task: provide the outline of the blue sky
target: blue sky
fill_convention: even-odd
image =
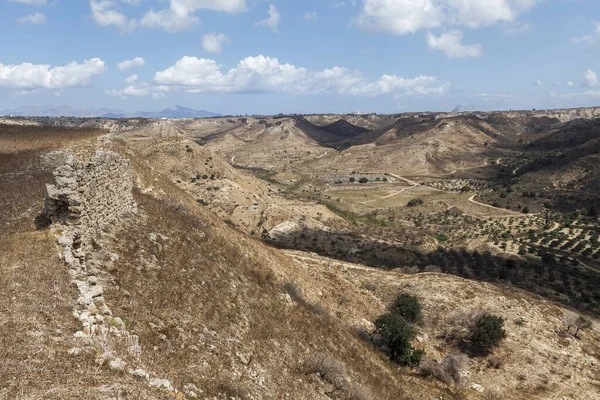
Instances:
[[[139,0],[0,0],[0,109],[29,105],[62,104],[80,108],[107,108],[127,110],[157,110],[175,104],[227,114],[341,112],[394,112],[453,109],[459,105],[466,109],[518,109],[593,106],[600,102],[600,1],[594,0]]]

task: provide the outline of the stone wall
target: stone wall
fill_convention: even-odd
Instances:
[[[67,250],[65,256],[69,263],[71,256],[79,260],[81,265],[72,267],[85,267],[86,255],[94,244],[94,240],[116,225],[123,216],[137,213],[137,207],[132,194],[133,183],[129,160],[114,152],[98,150],[89,160],[82,161],[72,156],[68,156],[63,164],[54,171],[54,184],[47,184],[47,194],[44,210],[38,221],[43,221],[46,225],[53,224],[60,224],[71,228],[73,243],[71,254]]]

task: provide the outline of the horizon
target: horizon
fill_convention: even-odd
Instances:
[[[91,0],[73,4],[44,0],[0,0],[0,42],[9,50],[0,59],[0,109],[59,104],[75,108],[113,109],[126,111],[161,110],[173,104],[230,115],[260,114],[265,115],[287,114],[342,113],[357,112],[389,114],[435,110],[451,111],[459,106],[469,110],[487,111],[578,108],[595,106],[600,98],[600,84],[596,71],[600,70],[600,15],[594,1],[496,0],[492,8],[488,1],[422,0],[373,0],[284,2],[280,0]]]
[[[598,106],[559,108],[525,109],[514,109],[502,110],[498,109],[490,110],[454,110],[450,111],[440,110],[431,110],[405,111],[389,113],[375,111],[371,112],[350,111],[344,112],[284,113],[265,113],[243,114],[228,114],[213,110],[200,110],[177,104],[166,106],[156,110],[121,110],[105,108],[90,108],[82,109],[62,104],[46,104],[48,105],[36,106],[26,105],[17,107],[13,109],[0,109],[0,116],[12,118],[34,118],[43,117],[58,118],[62,117],[69,118],[104,118],[109,119],[132,118],[140,117],[153,119],[160,118],[159,116],[151,117],[140,115],[135,115],[136,112],[140,113],[155,114],[180,108],[191,111],[198,112],[206,112],[216,115],[193,117],[169,117],[166,119],[193,118],[213,118],[236,117],[274,117],[281,116],[285,117],[292,116],[329,115],[390,115],[413,114],[423,113],[428,114],[449,114],[504,113],[508,112],[525,113],[555,111],[561,110],[568,111],[573,110],[598,108]],[[117,117],[100,115],[96,116],[59,115],[35,114],[2,114],[9,111],[27,107],[36,108],[67,108],[79,111],[98,111],[121,112],[125,113],[125,116]]]

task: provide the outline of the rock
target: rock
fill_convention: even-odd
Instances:
[[[174,388],[168,380],[164,379],[151,378],[149,381],[150,386],[164,389],[170,392],[174,392]]]
[[[83,351],[83,349],[79,347],[74,347],[70,349],[69,348],[68,353],[69,355],[76,356],[80,355]]]
[[[147,380],[149,380],[149,375],[145,370],[141,369],[138,369],[134,370],[130,370],[129,373],[134,376],[140,378]]]
[[[108,367],[112,370],[119,371],[123,371],[127,365],[125,361],[121,360],[119,357],[108,362]]]
[[[198,393],[202,392],[192,383],[188,383],[183,386],[183,393],[189,398],[198,398]]]
[[[484,387],[482,385],[474,383],[474,384],[471,385],[471,389],[476,391],[480,393],[482,393],[484,391]]]

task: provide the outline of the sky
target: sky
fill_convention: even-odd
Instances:
[[[156,111],[175,104],[227,114],[319,113],[362,112],[394,113],[416,111],[489,110],[559,108],[593,106],[600,104],[600,0],[90,0],[0,0],[0,110],[27,105],[64,105],[80,108],[105,108],[129,111]]]

